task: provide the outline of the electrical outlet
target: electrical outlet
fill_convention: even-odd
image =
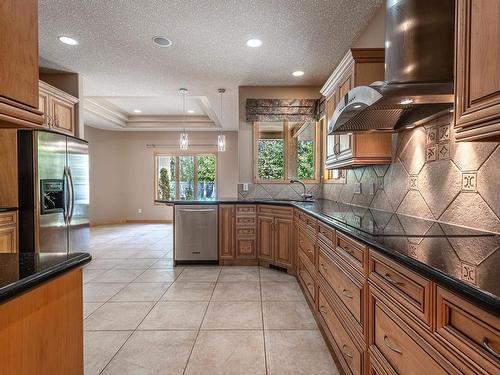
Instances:
[[[243,191],[246,192],[249,190],[249,185],[248,183],[244,183],[243,186]]]
[[[373,182],[372,184],[371,182],[369,186],[370,188],[369,194],[371,195],[374,195],[377,189],[377,183]]]
[[[362,192],[361,183],[358,183],[358,181],[355,185],[354,193],[357,194],[361,194]]]
[[[140,214],[142,214],[142,208],[140,208],[136,211]]]

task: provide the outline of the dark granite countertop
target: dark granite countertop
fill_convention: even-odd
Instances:
[[[19,209],[16,207],[12,207],[0,206],[0,213],[3,212],[16,211]]]
[[[43,283],[72,269],[82,266],[91,260],[90,254],[85,253],[0,253],[0,303],[1,303]]]
[[[500,274],[497,269],[500,264],[500,234],[415,217],[327,200],[319,199],[312,202],[277,200],[252,200],[223,199],[215,201],[156,201],[171,205],[224,204],[261,204],[266,203],[293,206],[311,215],[342,233],[349,235],[399,262],[480,305],[496,315],[500,315]]]

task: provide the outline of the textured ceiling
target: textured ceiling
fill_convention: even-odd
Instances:
[[[196,0],[126,0],[39,0],[40,59],[43,67],[68,70],[80,73],[84,77],[84,96],[172,96],[181,87],[187,87],[192,95],[207,96],[213,108],[219,109],[217,88],[226,87],[227,108],[224,112],[224,125],[228,128],[237,123],[237,87],[241,85],[321,85],[362,30],[383,0]],[[152,43],[151,38],[158,35],[167,36],[174,44],[168,48],[159,48]],[[56,39],[60,34],[76,38],[81,43],[74,47],[63,45]],[[254,49],[246,46],[245,41],[250,38],[260,38],[263,42],[262,47]],[[299,69],[305,71],[305,76],[298,78],[292,77],[291,72]]]

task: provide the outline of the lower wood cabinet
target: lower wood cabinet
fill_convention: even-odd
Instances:
[[[235,254],[235,205],[219,205],[219,219],[219,259],[233,259]]]
[[[257,219],[258,243],[258,255],[259,259],[270,261],[273,261],[274,233],[274,218],[272,217],[263,216],[259,215]]]
[[[0,212],[0,253],[14,253],[18,251],[18,234],[17,211],[10,211],[8,212]]]

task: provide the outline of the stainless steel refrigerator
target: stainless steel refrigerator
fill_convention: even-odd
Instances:
[[[76,138],[49,131],[18,130],[19,197],[19,248],[21,252],[66,252],[87,251],[89,244],[89,219],[88,215],[89,201],[89,159],[87,142]]]

